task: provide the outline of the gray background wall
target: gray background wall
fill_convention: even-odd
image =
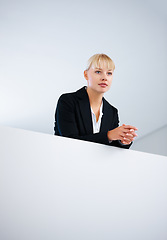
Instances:
[[[116,65],[113,83],[111,89],[105,96],[109,102],[119,109],[120,123],[132,124],[139,128],[138,137],[132,148],[138,150],[167,155],[165,148],[167,144],[165,137],[167,133],[167,96],[166,92],[167,88],[166,74],[167,64],[167,7],[165,1],[140,1],[124,0],[112,1],[107,0],[101,1],[74,1],[36,1],[0,0],[0,124],[36,131],[53,134],[54,112],[58,98],[62,93],[76,90],[86,84],[83,75],[87,60],[92,55],[96,53],[106,53],[113,59]],[[161,134],[156,135],[159,128]],[[156,146],[159,150],[154,152]]]

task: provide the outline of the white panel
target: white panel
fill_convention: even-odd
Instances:
[[[77,140],[37,133],[16,129],[0,127],[0,140],[1,144],[0,155],[0,239],[5,240],[16,240],[20,239],[29,240],[55,239],[62,240],[83,240],[87,239],[108,240],[112,239],[121,240],[146,240],[150,239],[163,240],[167,240],[167,173],[167,157],[144,153],[131,150],[121,149],[103,145]]]

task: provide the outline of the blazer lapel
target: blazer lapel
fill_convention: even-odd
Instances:
[[[107,109],[107,105],[105,100],[103,97],[103,111],[102,109],[103,113],[102,120],[101,121],[100,132],[104,132],[109,130],[110,126],[110,116]]]
[[[88,94],[87,93],[85,87],[80,90],[79,89],[78,100],[81,116],[82,116],[83,124],[84,125],[86,134],[92,134],[93,132],[93,128],[91,112],[89,100]]]

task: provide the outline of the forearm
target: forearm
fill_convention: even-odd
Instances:
[[[101,132],[94,134],[93,133],[88,135],[81,135],[77,133],[68,132],[60,131],[59,134],[55,133],[55,135],[58,135],[71,138],[87,141],[90,141],[91,142],[103,144],[110,145],[107,137],[107,132]]]

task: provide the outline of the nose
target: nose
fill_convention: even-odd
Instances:
[[[107,80],[107,76],[104,72],[102,76],[102,81],[106,81]]]

